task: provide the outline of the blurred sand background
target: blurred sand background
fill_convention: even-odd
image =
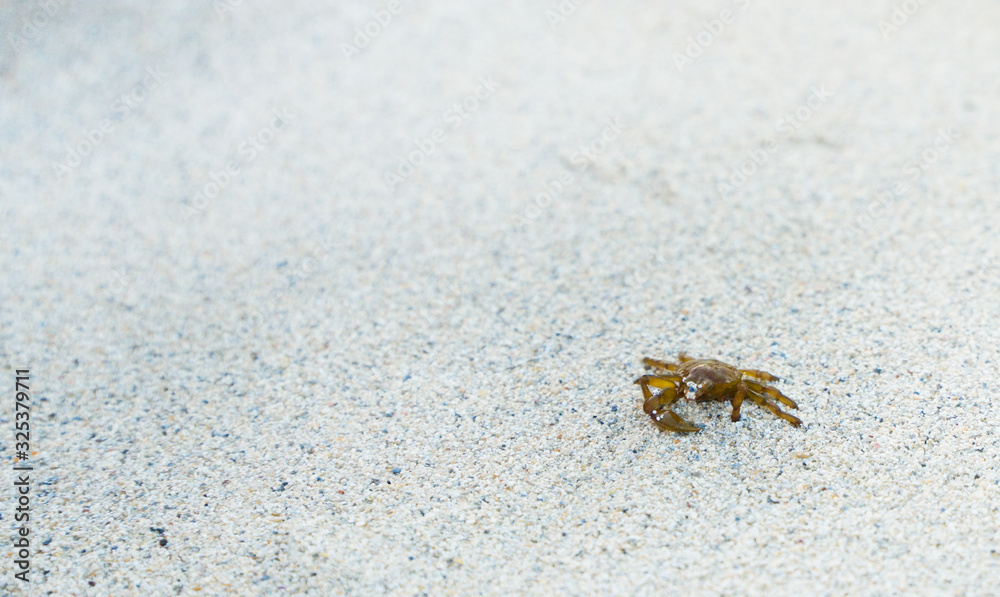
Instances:
[[[0,6],[0,351],[11,389],[15,368],[30,367],[33,387],[33,585],[14,580],[8,547],[0,592],[17,595],[331,595],[611,594],[632,595],[987,595],[1000,585],[998,386],[1000,291],[1000,13],[995,2],[511,2],[220,2],[8,2]],[[678,407],[705,430],[689,437],[659,432],[640,409],[641,356],[671,358],[681,351],[777,373],[805,424],[797,430],[751,404],[734,425],[724,404]],[[3,400],[0,441],[4,463],[13,463],[13,400]],[[13,488],[7,484],[1,520],[13,534]]]

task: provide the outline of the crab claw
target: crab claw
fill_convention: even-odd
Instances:
[[[656,395],[650,397],[644,401],[643,408],[644,412],[652,416],[654,415],[652,413],[663,407],[663,401],[661,395]]]
[[[685,433],[691,433],[700,432],[701,428],[685,420],[668,408],[650,412],[650,416],[658,427],[662,430]]]
[[[643,375],[634,381],[642,388],[644,401],[643,406],[644,412],[650,416],[658,427],[663,430],[688,433],[700,431],[702,429],[685,420],[671,410],[670,406],[675,403],[683,394],[683,388],[678,381],[653,375]],[[661,388],[660,392],[654,395],[650,390],[650,386]]]

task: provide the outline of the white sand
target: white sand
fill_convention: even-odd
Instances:
[[[925,3],[885,39],[877,23],[892,18],[893,3],[699,2],[585,2],[562,23],[547,23],[554,1],[489,7],[469,2],[403,2],[389,24],[350,60],[341,52],[385,2],[240,3],[219,17],[210,2],[66,4],[25,37],[20,31],[41,5],[22,1],[0,7],[0,349],[6,371],[30,365],[36,398],[33,586],[14,581],[9,547],[0,592],[22,595],[417,594],[987,595],[1000,584],[998,386],[1000,294],[1000,17],[993,2]],[[674,357],[681,350],[771,371],[801,407],[798,430],[751,404],[734,425],[724,404],[683,406],[679,412],[705,428],[693,437],[658,432],[639,407],[640,356]],[[725,8],[732,17],[682,72],[674,59]],[[420,146],[431,154],[391,190],[383,177]],[[740,185],[718,189],[752,153],[768,160]],[[96,147],[60,176],[53,167],[89,136]],[[2,455],[13,459],[11,400],[4,399]],[[899,189],[864,220],[878,192]],[[5,499],[1,519],[14,532],[12,500]]]

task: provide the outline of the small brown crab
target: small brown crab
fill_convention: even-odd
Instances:
[[[679,364],[644,357],[643,364],[648,367],[663,370],[661,374],[640,376],[634,383],[640,385],[644,400],[643,409],[660,429],[678,432],[697,432],[702,429],[682,418],[669,408],[681,398],[697,402],[717,400],[729,400],[732,405],[731,421],[740,421],[740,408],[745,398],[768,409],[775,415],[797,427],[802,423],[798,418],[781,410],[768,396],[793,409],[799,408],[795,402],[773,387],[755,380],[776,381],[780,378],[763,371],[747,369],[739,369],[717,360],[709,359],[694,359],[682,353],[678,357]],[[657,395],[651,394],[650,387],[662,389]]]

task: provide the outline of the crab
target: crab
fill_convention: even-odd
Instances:
[[[633,382],[640,386],[644,400],[643,409],[661,430],[685,433],[699,432],[701,428],[680,417],[670,407],[681,398],[695,402],[730,400],[732,405],[731,422],[739,421],[742,402],[746,399],[768,409],[775,415],[796,427],[801,425],[800,419],[781,410],[771,398],[792,409],[798,409],[797,404],[778,390],[762,382],[779,381],[778,377],[764,371],[749,369],[739,369],[720,361],[712,359],[695,359],[681,352],[678,357],[679,363],[672,363],[644,357],[642,361],[646,367],[661,370],[663,373],[643,375]],[[658,394],[652,394],[650,387],[662,389]]]

